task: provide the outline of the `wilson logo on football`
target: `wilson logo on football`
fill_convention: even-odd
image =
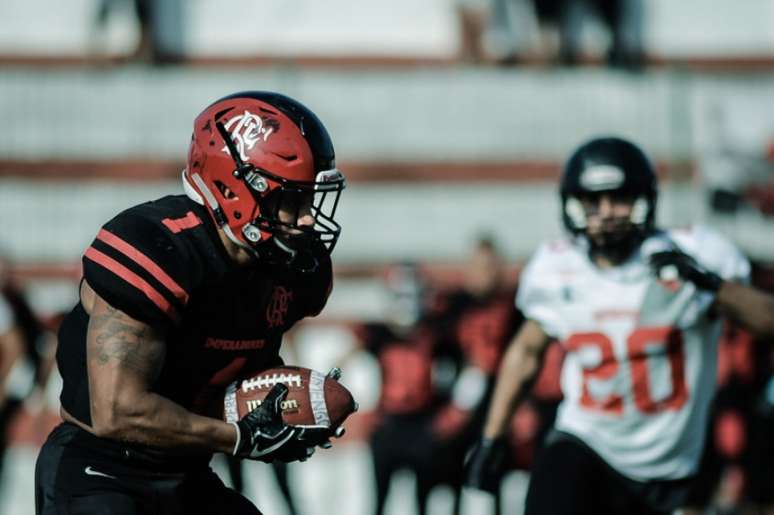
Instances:
[[[284,324],[289,305],[293,298],[293,293],[278,285],[274,290],[272,297],[267,307],[266,315],[268,327],[272,328],[280,326]]]
[[[299,406],[297,400],[293,399],[281,401],[281,409],[284,411],[295,411],[299,409]],[[257,408],[262,404],[263,400],[248,400],[246,402],[247,410],[248,412],[252,411]]]
[[[248,111],[244,111],[244,113],[228,120],[223,126],[230,131],[232,139],[241,157],[245,161],[249,161],[245,150],[251,150],[260,139],[265,142],[279,127],[279,122],[274,119],[263,118]],[[222,149],[223,153],[230,154],[226,145]]]

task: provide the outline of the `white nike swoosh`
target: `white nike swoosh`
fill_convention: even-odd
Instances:
[[[110,475],[94,470],[91,466],[87,466],[84,470],[84,471],[87,475],[98,476],[104,477],[112,479],[117,479],[117,477]]]

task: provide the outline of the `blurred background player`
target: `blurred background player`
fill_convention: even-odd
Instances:
[[[766,311],[770,304],[764,295],[730,281],[748,279],[749,263],[731,244],[709,229],[698,227],[668,232],[655,228],[656,176],[648,159],[636,145],[616,137],[593,139],[580,147],[568,159],[560,185],[563,219],[571,237],[542,245],[523,272],[517,302],[527,320],[507,350],[481,440],[469,461],[471,484],[488,489],[496,471],[504,429],[513,408],[522,400],[540,369],[544,352],[551,339],[559,339],[567,352],[562,369],[563,398],[554,428],[532,469],[525,513],[668,513],[682,506],[702,452],[709,409],[714,391],[717,348],[721,314],[767,333],[774,316]]]
[[[376,494],[374,514],[383,515],[391,481],[395,473],[402,469],[412,471],[416,479],[416,506],[419,514],[427,514],[427,501],[431,489],[439,484],[452,484],[455,488],[454,513],[458,511],[461,477],[453,472],[458,468],[449,434],[444,433],[437,418],[449,401],[453,384],[457,376],[460,364],[458,352],[454,345],[443,337],[442,329],[429,310],[427,285],[415,263],[405,262],[388,267],[384,281],[387,298],[387,315],[384,322],[369,322],[356,327],[356,336],[360,347],[377,357],[381,374],[381,385],[375,424],[369,442],[372,455]]]
[[[25,350],[24,331],[16,318],[13,306],[4,295],[0,295],[0,471],[1,473],[7,444],[7,435],[10,422],[20,406],[22,398],[19,397],[19,386],[14,383],[14,375],[22,374],[21,378],[15,378],[23,382],[22,388],[28,391],[32,383],[32,372],[25,370]]]
[[[12,264],[5,256],[0,255],[0,334],[0,349],[0,443],[0,478],[2,473],[6,452],[14,423],[25,407],[30,411],[30,415],[40,414],[46,407],[45,390],[55,365],[55,337],[34,312],[22,290],[13,279],[11,273]]]
[[[332,142],[322,122],[305,105],[274,92],[248,91],[221,98],[204,109],[194,122],[187,164],[182,176],[184,195],[169,196],[128,209],[106,223],[84,255],[80,300],[60,328],[57,358],[63,379],[61,415],[64,420],[51,434],[41,450],[36,467],[36,510],[39,515],[67,511],[82,513],[261,513],[250,501],[224,485],[208,466],[213,453],[220,452],[247,459],[296,461],[308,458],[316,445],[327,444],[335,428],[303,433],[283,422],[279,406],[289,390],[283,383],[274,386],[260,406],[235,423],[220,420],[224,387],[242,375],[270,368],[282,362],[279,356],[283,333],[304,317],[317,315],[324,307],[332,286],[330,254],[341,231],[333,216],[346,181],[336,166]]]
[[[502,253],[491,235],[482,235],[477,241],[466,263],[463,287],[451,293],[446,301],[444,316],[454,333],[451,338],[460,346],[465,367],[455,384],[455,406],[466,406],[469,418],[461,434],[464,440],[464,452],[468,451],[482,430],[504,352],[516,332],[524,321],[523,314],[514,306],[515,282],[506,268]],[[553,422],[561,394],[558,384],[559,372],[563,356],[560,345],[550,345],[546,352],[545,364],[528,396],[515,411],[506,432],[508,452],[503,465],[509,469],[530,470],[536,451]],[[497,510],[501,509],[499,489],[495,488]]]
[[[508,276],[503,259],[492,235],[479,235],[469,253],[463,271],[462,283],[459,287],[439,294],[434,307],[440,319],[439,329],[445,332],[444,339],[457,345],[461,356],[460,371],[454,383],[449,403],[439,412],[434,423],[434,432],[445,439],[454,441],[454,446],[449,449],[456,452],[458,457],[455,484],[461,484],[463,476],[462,464],[465,454],[480,433],[503,352],[522,319],[513,304],[514,290],[514,281]],[[524,411],[532,410],[531,405],[524,405]]]

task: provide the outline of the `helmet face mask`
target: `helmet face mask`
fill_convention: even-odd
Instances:
[[[602,255],[615,262],[620,262],[626,259],[653,229],[657,194],[655,171],[643,152],[633,144],[620,138],[599,138],[587,142],[576,150],[566,164],[561,183],[562,217],[565,226],[569,232],[586,240],[592,254]],[[602,202],[606,202],[605,214],[600,216]]]
[[[205,109],[196,119],[184,179],[185,192],[207,207],[216,223],[233,243],[264,260],[306,269],[316,266],[316,259],[310,254],[320,248],[330,253],[337,242],[341,228],[334,218],[340,194],[345,186],[345,178],[336,167],[333,147],[325,127],[311,111],[296,101],[282,95],[266,92],[243,92],[223,98]]]
[[[332,183],[327,183],[321,178],[311,183],[282,181],[279,177],[271,179],[283,185],[275,188],[258,200],[259,213],[250,224],[264,234],[271,234],[277,244],[286,246],[291,251],[303,250],[318,241],[331,253],[340,233],[340,226],[333,217],[338,206],[339,195],[343,187],[343,178],[337,170],[322,172],[335,179]]]

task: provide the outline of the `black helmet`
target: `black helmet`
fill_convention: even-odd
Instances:
[[[561,180],[560,191],[562,206],[562,218],[565,226],[572,234],[583,234],[586,227],[586,217],[578,197],[601,192],[612,192],[630,195],[635,199],[631,217],[631,222],[643,236],[653,230],[657,195],[657,181],[653,166],[642,150],[633,143],[618,137],[603,137],[593,139],[580,146],[570,157],[565,166]]]

